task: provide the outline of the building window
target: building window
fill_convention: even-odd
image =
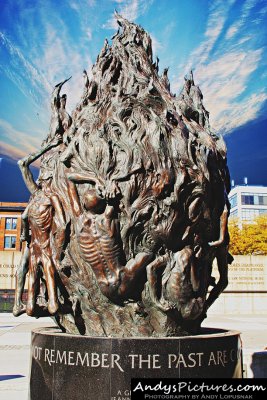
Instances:
[[[267,214],[267,209],[259,209],[259,214],[262,215]]]
[[[236,210],[231,212],[230,213],[230,217],[233,218],[237,218],[238,216],[238,210]]]
[[[16,236],[5,236],[4,239],[4,248],[11,249],[15,249],[16,247]]]
[[[242,195],[241,197],[241,201],[242,205],[254,205],[254,196],[252,195]]]
[[[243,209],[242,212],[242,220],[247,221],[252,221],[257,217],[259,216],[259,210],[257,209]]]
[[[229,199],[231,206],[231,208],[235,208],[233,207],[237,206],[237,194],[236,194],[231,197]]]
[[[258,198],[258,204],[261,205],[267,205],[267,196],[261,195],[259,195]]]
[[[15,230],[17,227],[17,218],[6,218],[5,225],[5,229],[8,230]]]

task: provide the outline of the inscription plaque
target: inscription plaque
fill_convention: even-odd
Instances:
[[[203,328],[200,335],[171,338],[101,338],[64,334],[55,328],[35,329],[32,334],[32,355],[31,376],[30,399],[47,400],[58,400],[72,398],[79,400],[88,400],[92,399],[105,400],[114,400],[119,398],[130,399],[130,388],[131,378],[210,378],[214,377],[237,378],[242,376],[242,361],[239,333],[235,331],[229,331]]]

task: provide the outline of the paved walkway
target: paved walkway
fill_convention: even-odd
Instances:
[[[30,359],[30,350],[31,330],[37,327],[48,326],[54,325],[53,320],[49,318],[34,319],[23,315],[15,319],[11,314],[4,313],[0,315],[0,400],[27,400]],[[264,349],[267,345],[267,316],[261,315],[250,315],[220,316],[210,314],[203,324],[203,326],[231,329],[240,331],[242,335],[244,362],[246,364],[248,377],[253,377],[249,367],[251,354],[255,351]]]
[[[22,315],[16,319],[12,314],[2,313],[0,316],[0,400],[27,400],[28,396],[28,382],[30,363],[30,352],[31,330],[38,327],[53,326],[55,322],[50,318],[37,319]]]

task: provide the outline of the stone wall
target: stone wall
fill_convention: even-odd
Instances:
[[[21,256],[21,252],[17,251],[0,251],[0,289],[15,289],[15,277],[16,269],[19,264]]]
[[[234,258],[234,262],[229,267],[229,284],[227,288],[217,301],[213,304],[208,313],[215,314],[267,314],[267,256],[261,256],[249,255],[245,256],[237,255]],[[218,275],[216,270],[217,268],[215,264],[214,273],[215,278]]]

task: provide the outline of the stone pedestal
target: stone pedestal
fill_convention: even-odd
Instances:
[[[263,351],[254,352],[253,354],[252,357],[251,370],[252,368],[254,378],[267,378],[267,350],[265,350]]]
[[[204,328],[200,335],[185,337],[157,338],[115,338],[74,336],[62,333],[54,328],[43,328],[32,331],[30,394],[29,398],[33,400],[64,400],[68,399],[83,400],[115,400],[119,398],[130,399],[130,390],[131,378],[237,378],[242,376],[242,362],[239,332]]]

